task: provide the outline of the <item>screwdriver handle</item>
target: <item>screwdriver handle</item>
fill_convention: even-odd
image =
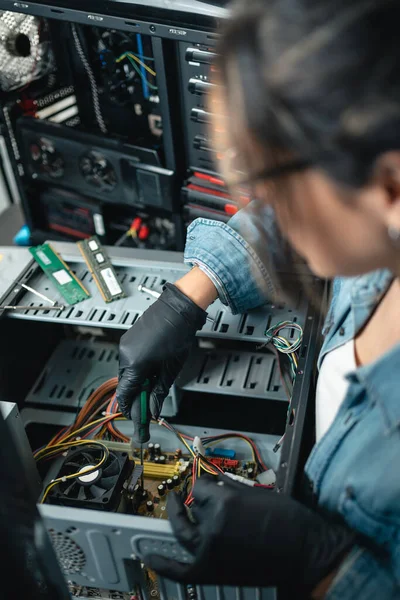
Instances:
[[[151,418],[150,407],[150,382],[146,379],[142,386],[140,393],[133,401],[131,411],[131,418],[134,425],[134,430],[133,441],[139,444],[144,444],[150,440],[150,432],[149,430]]]

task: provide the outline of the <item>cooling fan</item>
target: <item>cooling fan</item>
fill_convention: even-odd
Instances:
[[[99,152],[95,151],[91,151],[81,157],[79,163],[81,172],[86,182],[94,186],[103,191],[110,191],[115,188],[117,181],[116,173],[113,167],[107,158]]]
[[[67,479],[55,486],[48,495],[49,502],[60,505],[112,511],[117,510],[121,497],[121,492],[123,485],[133,466],[126,453],[116,453],[110,452],[105,464],[94,471],[87,473],[88,469],[94,467],[100,460],[102,456],[102,448],[81,449],[77,448],[69,452],[60,467],[57,478],[63,477],[77,473],[82,473],[79,477],[72,479]]]
[[[0,86],[3,91],[8,91],[22,87],[50,72],[54,69],[54,56],[51,50],[49,41],[44,40],[42,21],[34,16],[6,11],[0,11]]]

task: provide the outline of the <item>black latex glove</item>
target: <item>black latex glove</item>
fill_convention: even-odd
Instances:
[[[194,488],[195,502],[191,510],[195,523],[189,519],[187,509],[176,494],[169,494],[168,513],[174,533],[182,546],[194,556],[194,563],[185,564],[157,555],[148,555],[143,558],[146,565],[167,578],[186,583],[199,584],[261,586],[283,586],[307,594],[338,565],[353,543],[355,536],[343,526],[329,522],[291,498],[260,488],[247,486],[223,476],[214,477],[206,475],[199,479]]]
[[[166,283],[162,295],[143,314],[140,318],[121,338],[119,349],[119,381],[116,393],[120,408],[126,418],[131,419],[131,410],[134,399],[138,397],[145,380],[149,380],[151,385],[150,404],[150,411],[154,418],[158,418],[165,398],[168,394],[170,388],[182,367],[194,340],[196,332],[205,324],[207,314],[174,285]]]

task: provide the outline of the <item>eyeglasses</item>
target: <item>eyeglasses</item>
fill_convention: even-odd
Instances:
[[[251,186],[257,183],[273,179],[296,172],[300,172],[312,166],[312,162],[305,159],[295,159],[277,166],[266,168],[246,175],[242,177],[240,176],[243,171],[235,165],[235,160],[237,163],[238,154],[234,149],[230,149],[224,154],[224,159],[226,162],[226,167],[229,173],[238,173],[239,175],[237,178],[232,178],[229,185],[240,186]]]

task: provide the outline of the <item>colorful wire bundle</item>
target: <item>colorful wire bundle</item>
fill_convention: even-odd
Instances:
[[[298,366],[298,360],[297,351],[301,345],[303,337],[303,331],[301,326],[295,322],[287,321],[281,321],[266,330],[264,334],[267,338],[266,343],[272,343],[278,352],[282,353],[287,355],[290,361],[292,376],[294,379]],[[284,329],[295,330],[299,332],[299,336],[292,342],[278,333]]]
[[[131,52],[126,52],[116,59],[116,63],[118,63],[125,59],[128,59],[131,65],[140,77],[145,80],[148,87],[153,90],[158,90],[157,86],[149,82],[138,66],[139,65],[145,69],[148,73],[154,77],[156,77],[156,72],[152,68],[147,65],[141,60],[135,54]]]
[[[89,396],[87,401],[79,412],[73,424],[69,427],[65,427],[54,436],[47,445],[37,450],[34,454],[36,461],[50,459],[64,453],[71,448],[84,444],[97,446],[103,449],[104,453],[100,461],[92,468],[87,470],[87,474],[96,470],[107,460],[109,453],[107,446],[100,441],[110,439],[130,444],[131,439],[120,432],[116,426],[115,421],[124,419],[122,413],[118,411],[118,405],[115,393],[118,381],[116,377],[105,382]],[[192,491],[195,482],[202,472],[217,475],[225,471],[215,464],[204,454],[195,452],[190,442],[194,442],[194,438],[179,431],[164,419],[159,419],[157,423],[173,433],[186,448],[192,460],[191,473],[186,477],[191,480],[191,490],[186,499],[186,505],[190,506],[194,500]],[[250,438],[243,434],[233,432],[225,434],[200,438],[204,447],[229,439],[241,439],[251,448],[252,458],[261,472],[267,469],[255,444]],[[42,504],[53,487],[62,481],[78,477],[83,474],[80,472],[53,480],[46,488],[42,500]],[[86,439],[92,435],[93,439]]]

